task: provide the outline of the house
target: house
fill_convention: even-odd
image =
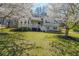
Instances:
[[[59,25],[60,27],[60,25],[58,21],[59,20],[54,19],[54,20],[51,18],[46,17],[42,18],[38,17],[31,17],[30,19],[28,18],[23,18],[19,20],[18,21],[18,28],[25,27],[29,28],[35,31],[46,31],[44,32],[49,31],[59,31],[60,29]]]
[[[2,17],[0,17],[0,27],[5,27],[16,28],[17,26],[17,20],[15,19],[6,19]]]
[[[60,29],[59,25],[60,27],[60,22],[59,24],[58,20],[54,19],[54,20],[51,18],[46,17],[48,18],[44,17],[45,18],[36,17],[32,17],[30,18],[22,18],[18,20],[14,19],[5,19],[4,21],[4,18],[0,18],[0,25],[3,27],[18,28],[20,28],[24,27],[32,29],[34,31],[46,31],[44,32],[49,31],[59,31]]]

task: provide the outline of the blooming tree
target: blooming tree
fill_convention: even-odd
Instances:
[[[59,15],[63,21],[64,26],[65,30],[65,36],[68,37],[68,34],[71,28],[72,30],[79,22],[79,4],[75,4],[71,3],[69,4],[63,4],[59,10],[60,15]]]

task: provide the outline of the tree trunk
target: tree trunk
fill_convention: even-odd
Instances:
[[[67,29],[66,27],[65,33],[65,37],[68,37],[69,31],[68,27]]]

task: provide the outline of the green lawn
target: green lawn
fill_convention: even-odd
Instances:
[[[51,55],[55,56],[59,55],[57,56],[64,55],[71,55],[69,56],[74,55],[79,55],[79,42],[77,41],[69,40],[57,37],[60,35],[65,35],[63,34],[58,34],[52,33],[38,32],[11,32],[10,29],[1,29],[0,32],[1,32],[0,35],[0,55],[22,55],[27,56],[25,55],[36,56],[53,56]],[[75,38],[79,38],[79,33],[71,31],[70,30],[70,34],[68,35],[75,37]]]

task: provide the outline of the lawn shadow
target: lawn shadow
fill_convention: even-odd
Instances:
[[[0,32],[0,35],[8,35],[9,33],[4,32]]]
[[[79,38],[74,37],[70,36],[67,37],[63,35],[59,35],[56,37],[61,38],[62,38],[66,40],[70,40],[79,42]]]
[[[45,33],[49,33],[53,34],[51,33],[56,34],[65,34],[63,32],[59,31],[51,31],[53,32],[49,31],[47,32],[43,32]]]
[[[41,31],[29,30],[25,30],[19,29],[21,30],[16,29],[12,29],[9,31],[14,32],[41,32]]]
[[[22,30],[14,29],[9,30],[12,32],[27,32],[27,30]]]
[[[12,29],[9,31],[16,32],[39,32],[48,33],[59,34],[63,34],[63,32],[59,31],[47,31],[47,32],[39,30],[29,30],[23,29],[25,30],[19,29]]]

